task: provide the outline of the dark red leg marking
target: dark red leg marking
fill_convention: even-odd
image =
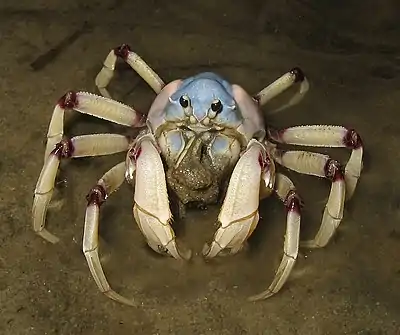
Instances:
[[[67,138],[66,138],[61,141],[55,145],[55,147],[51,153],[53,155],[57,156],[60,160],[62,159],[69,158],[73,155],[74,149],[73,143],[72,143],[71,139]]]
[[[262,170],[265,171],[269,169],[269,167],[271,164],[270,158],[266,155],[264,155],[261,153],[260,152],[258,159],[259,164]]]
[[[287,195],[285,201],[284,199],[284,204],[288,212],[294,212],[300,215],[301,209],[303,205],[303,203],[301,199],[295,190],[290,190]]]
[[[343,143],[347,148],[352,149],[357,149],[361,147],[362,147],[362,142],[361,138],[357,132],[353,129],[348,129],[343,139]]]
[[[116,56],[122,58],[124,60],[126,60],[128,57],[131,50],[130,46],[126,44],[122,44],[122,45],[116,48],[114,48],[114,52]]]
[[[299,67],[295,67],[289,71],[295,78],[294,82],[296,83],[304,81],[305,77],[304,73]]]
[[[142,149],[140,145],[135,147],[134,147],[131,152],[130,155],[134,161],[135,162],[136,162],[140,155],[142,151]]]
[[[336,160],[332,159],[328,159],[326,163],[324,169],[325,174],[326,178],[327,178],[333,182],[344,180],[344,173],[343,168],[340,163]]]
[[[267,130],[267,137],[272,140],[279,142],[283,142],[282,139],[284,134],[286,130],[284,127],[284,129],[280,129],[278,130],[273,128],[269,126],[268,126],[266,130]]]
[[[100,185],[95,185],[90,191],[86,197],[88,204],[88,206],[93,204],[98,206],[99,207],[105,202],[108,196],[106,191],[104,187]]]
[[[78,106],[78,104],[77,93],[73,91],[69,91],[63,96],[59,99],[58,104],[61,108],[66,109],[72,109]]]

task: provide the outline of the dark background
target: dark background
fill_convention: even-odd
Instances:
[[[399,109],[400,99],[399,6],[398,1],[318,1],[155,1],[75,1],[31,1],[0,3],[0,249],[0,334],[75,334],[309,334],[398,334],[400,330],[400,234]],[[101,225],[103,264],[109,280],[118,292],[136,299],[137,307],[128,307],[113,302],[99,292],[91,276],[81,249],[86,193],[104,172],[123,159],[123,155],[70,162],[63,170],[67,182],[63,192],[63,207],[49,213],[48,228],[62,239],[58,245],[50,245],[32,232],[30,215],[33,192],[43,161],[45,136],[54,104],[69,89],[95,91],[94,79],[110,49],[127,42],[167,81],[206,70],[216,71],[254,94],[294,66],[301,66],[310,80],[310,92],[302,103],[293,108],[271,116],[268,121],[279,127],[303,124],[339,124],[356,128],[363,138],[366,152],[365,168],[352,201],[347,204],[344,219],[334,240],[325,249],[302,252],[287,284],[278,295],[266,301],[250,304],[245,298],[269,286],[282,255],[285,217],[282,205],[274,197],[263,202],[260,209],[262,217],[248,252],[206,264],[197,254],[189,265],[156,256],[147,249],[131,215],[132,191],[127,185],[109,199],[102,212]],[[307,239],[317,231],[329,187],[328,182],[291,174],[305,201],[302,236]],[[142,110],[147,108],[154,97],[151,90],[122,64],[111,87],[115,97]],[[218,207],[204,212],[191,211],[181,225],[180,236],[194,251],[200,251],[204,242],[212,237]],[[91,118],[77,117],[69,133],[85,133],[107,131],[114,128]],[[346,158],[346,151],[330,151],[336,158]]]

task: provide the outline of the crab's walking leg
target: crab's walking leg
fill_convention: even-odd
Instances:
[[[221,210],[218,217],[218,221],[220,226],[215,234],[211,245],[205,244],[203,251],[203,255],[207,258],[211,258],[216,256],[222,251],[226,249],[230,255],[236,253],[243,247],[243,243],[248,239],[256,227],[259,219],[258,211],[260,192],[260,181],[263,177],[266,185],[274,184],[271,179],[275,175],[269,174],[269,170],[271,162],[267,156],[264,148],[258,141],[252,140],[249,144],[246,150],[237,163],[232,174]]]
[[[103,176],[91,190],[87,196],[88,202],[85,217],[85,222],[83,242],[83,252],[87,260],[88,265],[92,275],[99,289],[108,297],[118,302],[129,305],[134,306],[134,302],[122,296],[114,291],[110,286],[103,271],[98,252],[99,243],[98,238],[99,218],[100,206],[105,202],[109,195],[118,189],[124,181],[125,169],[125,162],[122,162],[112,168],[107,172]]]
[[[262,90],[254,96],[254,99],[258,101],[259,105],[262,106],[289,88],[296,83],[300,83],[300,87],[298,92],[292,97],[288,103],[268,113],[272,113],[280,111],[298,103],[305,95],[309,89],[309,85],[308,81],[303,72],[300,68],[294,68],[276,80],[271,84]]]
[[[59,239],[45,229],[45,220],[47,209],[53,193],[56,176],[61,159],[68,158],[75,158],[89,156],[107,155],[128,150],[129,140],[124,136],[116,134],[97,134],[91,135],[76,136],[70,139],[64,139],[57,143],[46,159],[38,180],[35,190],[32,212],[33,226],[34,231],[40,235],[45,239],[52,243],[56,243]]]
[[[303,126],[293,127],[276,131],[269,131],[269,135],[271,139],[279,143],[291,144],[304,146],[321,147],[331,147],[352,149],[351,155],[345,167],[346,196],[346,200],[350,199],[354,193],[359,178],[363,167],[363,146],[361,138],[357,132],[353,129],[349,129],[341,126],[319,125],[311,125],[307,126]]]
[[[172,215],[170,210],[164,168],[160,155],[155,145],[155,141],[152,135],[145,135],[137,141],[135,147],[131,150],[129,154],[127,170],[128,174],[132,176],[132,171],[135,170],[135,189],[134,200],[135,202],[133,210],[136,222],[146,239],[149,246],[155,251],[159,253],[166,253],[177,259],[188,259],[192,256],[190,251],[182,251],[178,246],[176,242],[175,234],[170,224],[172,220]],[[132,178],[128,175],[128,180]]]
[[[114,75],[115,68],[118,57],[122,58],[125,62],[131,66],[133,70],[137,72],[148,84],[154,91],[158,94],[165,85],[163,81],[141,57],[130,50],[132,49],[126,44],[124,44],[110,51],[103,64],[103,67],[96,77],[95,83],[103,97],[111,98],[109,93],[107,87]]]
[[[46,160],[49,154],[54,148],[55,144],[60,142],[62,140],[64,132],[64,115],[66,110],[74,110],[81,113],[86,114],[112,122],[118,124],[130,127],[143,127],[145,119],[143,115],[137,112],[132,108],[119,102],[89,93],[85,92],[78,92],[70,91],[60,98],[54,109],[47,134],[47,141],[44,159]]]
[[[278,173],[276,176],[276,192],[278,196],[283,202],[287,210],[287,220],[284,247],[284,254],[279,267],[273,280],[268,289],[260,293],[249,298],[250,301],[255,301],[265,299],[270,297],[279,291],[283,286],[287,280],[295,264],[298,254],[299,245],[300,225],[301,216],[300,215],[300,199],[293,183],[288,177]]]
[[[343,217],[344,206],[346,190],[345,180],[343,170],[340,164],[326,155],[303,151],[289,151],[276,154],[275,158],[278,163],[290,169],[299,173],[307,174],[329,179],[332,183],[328,200],[323,213],[322,222],[318,232],[313,240],[301,242],[301,246],[311,248],[324,247],[329,241],[334,234]]]

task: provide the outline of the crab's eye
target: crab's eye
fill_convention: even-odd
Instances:
[[[216,101],[212,102],[211,106],[211,110],[217,114],[221,112],[223,108],[223,106],[220,100],[214,100]]]
[[[187,108],[189,105],[189,98],[186,96],[184,95],[180,97],[179,101],[180,105],[184,108]]]

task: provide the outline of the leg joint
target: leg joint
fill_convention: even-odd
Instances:
[[[301,209],[303,205],[302,201],[296,190],[292,189],[291,189],[286,196],[285,200],[284,201],[285,206],[288,212],[293,212],[300,213]]]
[[[88,205],[90,205],[94,204],[100,207],[106,200],[108,196],[106,190],[103,186],[98,184],[91,189],[86,198],[88,203]]]
[[[343,142],[346,147],[350,149],[357,149],[361,147],[362,147],[362,141],[360,135],[353,129],[348,129],[343,139]]]
[[[324,167],[324,170],[326,178],[327,178],[333,182],[337,181],[345,179],[344,178],[344,170],[342,165],[336,160],[332,159],[328,159]]]
[[[61,160],[61,159],[68,158],[72,157],[72,156],[74,152],[74,146],[70,138],[65,138],[55,145],[55,147],[51,153],[52,154],[56,156]]]
[[[121,59],[126,60],[128,57],[131,50],[130,46],[126,44],[122,44],[121,46],[114,48],[114,54],[118,57],[123,58]]]

